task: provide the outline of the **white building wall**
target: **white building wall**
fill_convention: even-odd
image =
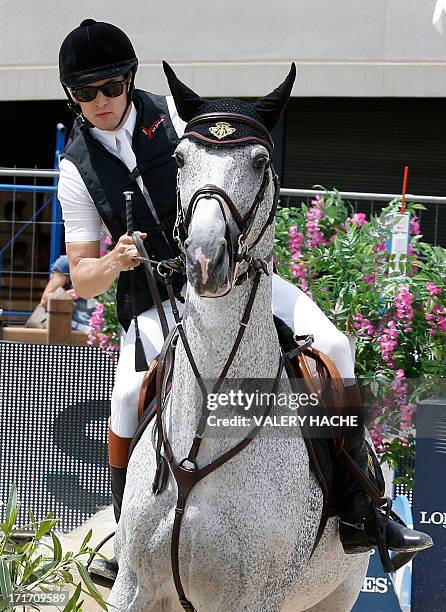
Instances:
[[[150,0],[0,0],[0,100],[62,99],[64,95],[58,81],[57,60],[58,50],[65,35],[85,18],[108,21],[123,28],[132,40],[141,63],[137,78],[137,86],[161,93],[168,92],[160,64],[163,57],[172,63],[183,80],[204,96],[258,96],[266,93],[284,77],[292,60],[298,64],[298,76],[293,96],[446,96],[446,32],[441,35],[442,20],[446,31],[446,13],[433,27],[432,20],[435,5],[446,0],[279,0],[168,0],[162,2]]]

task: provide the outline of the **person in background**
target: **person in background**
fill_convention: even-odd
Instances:
[[[47,311],[49,295],[61,288],[73,299],[72,322],[72,329],[78,331],[89,332],[89,319],[95,308],[97,303],[96,299],[85,299],[78,296],[72,286],[70,276],[69,261],[67,255],[61,255],[53,264],[50,278],[45,288],[40,300],[40,305]]]

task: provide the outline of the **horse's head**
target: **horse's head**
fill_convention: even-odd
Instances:
[[[216,297],[226,294],[234,285],[239,283],[257,249],[262,253],[262,241],[273,239],[272,231],[278,188],[277,178],[271,166],[273,143],[270,132],[276,123],[289,97],[295,76],[294,64],[284,82],[270,94],[254,103],[230,99],[206,101],[180,82],[168,64],[163,64],[180,117],[187,122],[184,135],[175,152],[175,157],[179,168],[178,179],[178,201],[177,234],[186,256],[188,279],[199,296]]]

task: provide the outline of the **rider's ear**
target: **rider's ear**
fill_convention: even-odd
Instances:
[[[167,78],[169,86],[171,92],[179,115],[186,123],[199,114],[199,110],[205,102],[204,100],[179,80],[171,67],[167,62],[163,61],[163,68]]]
[[[277,123],[289,99],[296,76],[296,70],[295,63],[293,62],[289,73],[283,83],[266,96],[260,99],[254,104],[255,108],[262,118],[262,122],[269,131],[271,131]]]

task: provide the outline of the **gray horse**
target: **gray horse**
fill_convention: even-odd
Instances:
[[[184,592],[198,612],[248,612],[350,611],[362,586],[368,563],[368,554],[345,556],[338,535],[336,518],[329,519],[320,542],[312,555],[322,509],[322,492],[310,466],[305,443],[297,430],[293,436],[271,436],[262,430],[246,448],[196,484],[189,495],[182,520],[179,542],[179,569]],[[203,378],[218,378],[236,340],[241,321],[253,287],[254,275],[247,274],[244,283],[236,282],[249,267],[250,257],[266,261],[269,274],[262,273],[247,326],[228,373],[231,378],[274,379],[281,355],[271,309],[274,223],[269,223],[275,195],[269,138],[248,138],[255,126],[249,120],[242,141],[226,148],[187,135],[180,143],[175,154],[179,167],[180,218],[187,219],[185,247],[188,280],[183,325],[198,370]],[[114,543],[120,569],[108,602],[120,611],[157,612],[182,610],[173,580],[170,550],[178,488],[171,474],[164,492],[156,496],[152,492],[156,463],[151,430],[147,428],[134,451],[129,464],[121,517]],[[201,412],[202,395],[181,339],[177,344],[171,391],[167,397],[164,416],[166,433],[177,460],[187,457]],[[219,436],[207,428],[197,458],[198,466],[206,465],[234,446],[247,432]],[[230,138],[234,123],[213,121],[215,137]],[[240,238],[240,223],[227,201],[231,201],[246,224],[243,244]],[[245,253],[249,247],[249,254],[234,267],[234,253]],[[209,191],[196,192],[209,184]],[[199,126],[190,130],[199,135]],[[258,206],[252,207],[258,193]]]

